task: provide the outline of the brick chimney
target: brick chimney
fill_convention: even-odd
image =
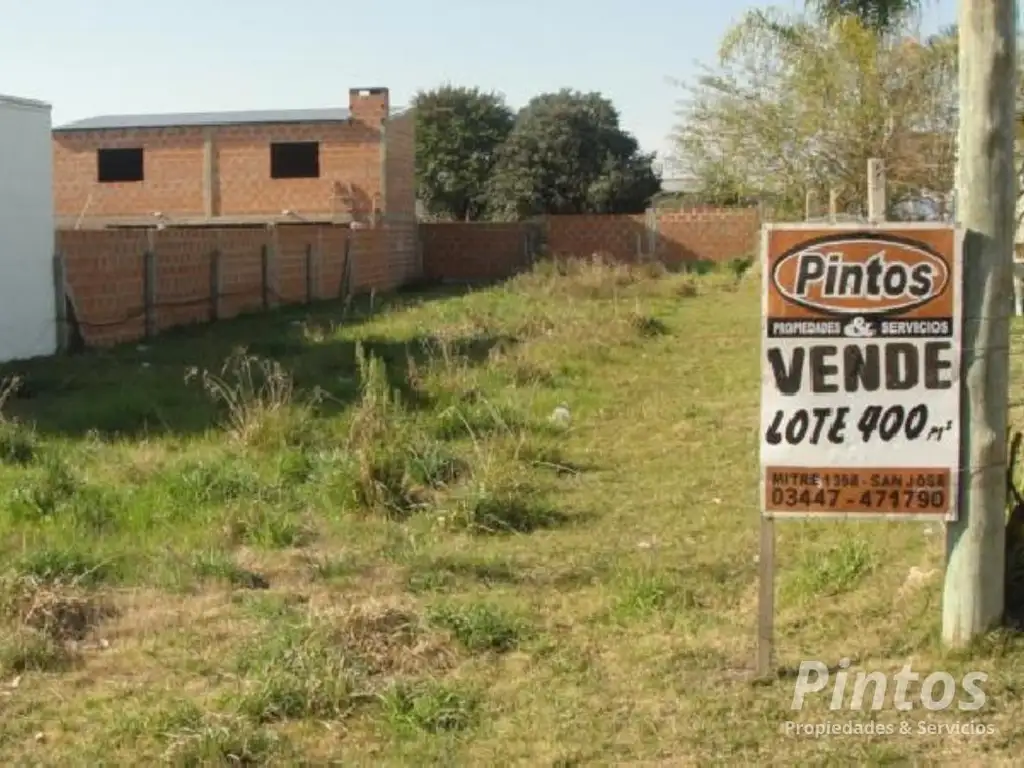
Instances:
[[[349,90],[349,108],[352,120],[362,122],[372,126],[380,126],[389,113],[389,92],[387,88],[381,87],[371,87],[369,88],[354,88]]]

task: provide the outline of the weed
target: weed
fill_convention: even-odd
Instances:
[[[239,566],[230,557],[215,551],[201,551],[194,555],[191,564],[192,570],[199,579],[212,579],[224,581],[232,586],[247,589],[267,589],[270,585],[268,581],[264,576]]]
[[[526,463],[535,468],[551,471],[560,476],[574,476],[593,469],[588,465],[574,461],[567,457],[562,446],[557,442],[532,440],[517,442],[512,452],[513,458]]]
[[[229,434],[242,443],[249,445],[278,445],[299,443],[303,432],[308,426],[309,411],[295,404],[295,388],[291,377],[279,362],[250,354],[243,348],[238,348],[226,360],[218,373],[206,369],[190,368],[186,374],[186,383],[197,378],[212,400],[225,410]]]
[[[31,464],[36,458],[38,451],[38,442],[34,433],[30,430],[17,422],[0,417],[0,464],[7,464],[25,466]]]
[[[639,335],[646,338],[651,338],[666,335],[670,333],[670,329],[663,321],[656,317],[645,314],[637,310],[630,317],[630,323]]]
[[[57,584],[72,585],[85,588],[114,580],[118,574],[113,562],[104,560],[80,550],[67,548],[40,548],[24,554],[13,562],[12,569],[13,573],[41,584],[53,585]]]
[[[356,497],[360,506],[369,510],[380,510],[389,518],[400,520],[406,519],[418,510],[426,509],[429,505],[430,497],[428,488],[414,483],[408,471],[407,454],[400,445],[368,447],[361,450],[359,456],[360,461]]]
[[[356,670],[325,628],[303,623],[276,624],[245,645],[236,665],[238,672],[243,675],[244,689],[236,704],[238,712],[260,723],[301,718],[334,719],[344,717],[359,698]]]
[[[392,686],[380,696],[384,717],[398,731],[418,730],[433,734],[449,731],[460,731],[469,728],[475,721],[478,709],[478,698],[454,687],[437,683],[426,683],[412,684],[401,682]]]
[[[361,379],[361,396],[350,426],[348,448],[356,457],[357,473],[355,490],[357,503],[366,509],[383,511],[389,517],[404,519],[417,510],[425,508],[429,499],[428,486],[441,483],[446,473],[454,471],[455,464],[441,450],[429,447],[419,440],[409,424],[400,397],[392,391],[383,362],[378,358],[366,355],[360,345],[355,352]]]
[[[0,641],[0,670],[7,674],[20,674],[28,672],[62,672],[73,666],[77,660],[77,655],[47,632],[29,628],[20,628],[6,634]]]
[[[255,467],[239,458],[221,457],[216,461],[209,459],[187,462],[172,468],[169,486],[173,495],[183,503],[193,506],[216,505],[236,501],[248,501],[263,498],[269,494],[267,484]]]
[[[535,488],[522,482],[511,479],[501,479],[492,485],[485,476],[462,488],[451,506],[439,516],[438,521],[445,528],[489,535],[514,533],[529,534],[539,530],[560,527],[568,522],[568,517],[549,505]]]
[[[692,590],[684,588],[665,574],[642,571],[628,573],[621,580],[621,585],[612,610],[612,616],[616,621],[625,622],[647,619],[654,615],[672,610],[683,611],[701,607],[700,602]]]
[[[468,471],[468,465],[449,451],[443,444],[425,437],[420,437],[411,441],[405,448],[405,471],[407,476],[413,483],[437,489],[448,487]]]
[[[410,567],[407,576],[407,584],[410,591],[417,592],[440,591],[457,586],[460,579],[466,579],[488,586],[506,584],[514,584],[520,581],[520,577],[514,568],[508,563],[491,561],[472,557],[444,557],[420,562]]]
[[[265,593],[244,592],[238,593],[236,602],[240,604],[248,614],[255,618],[274,621],[283,620],[295,620],[297,616],[297,609],[308,601],[304,596],[287,593]]]
[[[126,712],[112,730],[116,736],[137,739],[151,733],[159,734],[163,738],[174,741],[176,736],[186,733],[194,733],[204,728],[207,724],[204,712],[193,700],[185,699],[165,705],[157,705],[154,709],[141,712]]]
[[[49,456],[36,472],[25,475],[20,483],[13,488],[9,500],[10,513],[14,519],[24,521],[41,520],[58,514],[79,489],[81,482],[65,461],[60,456]]]
[[[746,256],[744,257],[738,257],[733,259],[728,262],[728,270],[735,276],[737,280],[742,278],[749,270],[755,261],[753,257]]]
[[[521,620],[491,604],[481,603],[462,605],[451,603],[445,603],[437,606],[429,613],[429,619],[432,623],[451,632],[458,641],[468,650],[478,652],[486,651],[503,652],[516,649],[526,633],[526,628]]]
[[[339,557],[332,557],[325,555],[310,555],[305,558],[305,564],[309,571],[310,578],[315,581],[321,581],[332,582],[342,580],[353,575],[358,571],[358,567],[347,559]]]
[[[315,532],[311,526],[298,519],[286,508],[258,503],[234,506],[228,509],[223,529],[228,543],[238,545],[243,544],[272,549],[280,549],[305,546],[315,538]]]
[[[520,413],[511,407],[496,405],[472,390],[462,395],[462,402],[443,409],[433,419],[432,432],[438,439],[451,440],[467,437],[473,438],[495,434],[510,434],[526,426],[526,422]]]
[[[801,562],[791,582],[792,591],[798,596],[809,599],[841,594],[854,588],[876,565],[876,557],[869,544],[865,540],[845,538],[825,552],[809,553]]]
[[[168,743],[162,756],[164,763],[187,768],[198,768],[202,766],[258,766],[272,764],[272,758],[282,758],[287,742],[271,729],[254,727],[243,720],[219,717],[190,726],[177,729],[168,733],[167,738]]]

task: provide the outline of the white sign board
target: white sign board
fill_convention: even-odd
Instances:
[[[853,517],[956,520],[959,462],[962,232],[950,226],[913,224],[853,225],[766,225],[763,240],[762,400],[761,417],[762,511],[765,517]]]

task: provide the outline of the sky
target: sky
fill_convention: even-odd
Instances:
[[[747,0],[481,0],[389,0],[385,2],[337,0],[179,0],[145,3],[138,0],[47,0],[43,2],[0,0],[0,92],[52,103],[54,125],[93,115],[346,106],[349,87],[386,86],[394,106],[404,105],[419,90],[450,83],[503,93],[511,106],[519,108],[535,94],[564,87],[604,93],[619,109],[623,127],[635,135],[645,150],[670,155],[670,136],[682,90],[673,81],[695,77],[701,63],[713,63],[721,36],[748,9],[770,5],[797,7],[803,0],[760,3]],[[930,0],[923,25],[933,28],[955,21],[957,0]]]

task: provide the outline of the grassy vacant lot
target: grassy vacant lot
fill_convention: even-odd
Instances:
[[[980,671],[989,673],[982,712],[894,712],[829,712],[825,694],[792,713],[792,676],[763,685],[752,682],[757,588],[758,301],[756,284],[725,273],[700,277],[575,265],[561,274],[550,268],[483,292],[396,297],[377,307],[303,309],[170,335],[152,345],[16,367],[22,386],[8,395],[0,428],[0,763],[13,765],[286,764],[532,766],[774,763],[1008,762],[1018,754],[1024,643],[1002,632],[967,653],[944,655],[937,642],[942,535],[920,524],[780,524],[777,632],[780,666],[792,669],[802,659],[853,660],[853,670]],[[995,734],[795,737],[783,731],[791,721],[989,723]],[[548,420],[562,402],[572,411],[569,425]]]

